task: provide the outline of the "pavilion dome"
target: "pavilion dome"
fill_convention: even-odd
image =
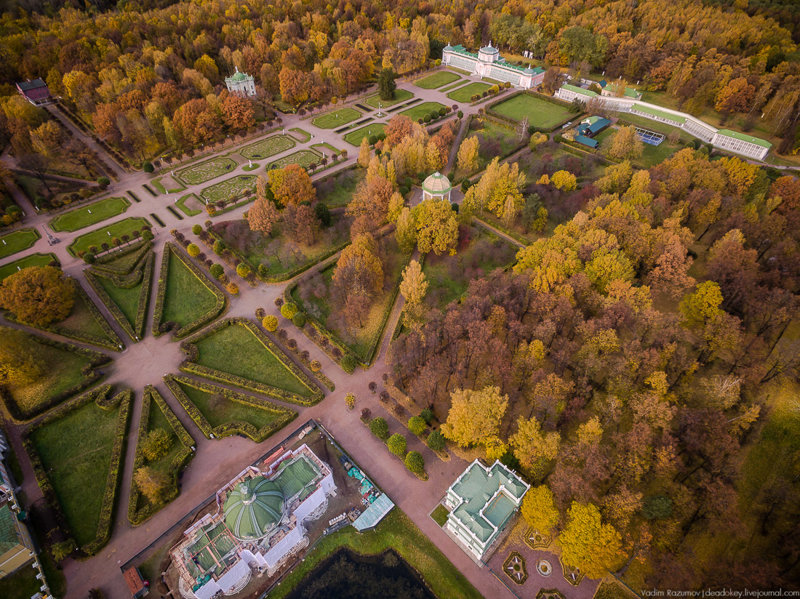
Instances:
[[[282,490],[278,484],[262,476],[257,476],[240,483],[230,492],[223,505],[223,512],[226,525],[235,536],[240,539],[257,539],[262,537],[276,524],[282,519],[283,515],[285,500]]]
[[[480,48],[480,52],[486,54],[498,54],[499,52],[498,48],[493,47],[490,43],[490,45]]]
[[[437,171],[429,176],[422,182],[422,189],[432,195],[440,195],[447,194],[451,189],[451,184],[448,178]]]

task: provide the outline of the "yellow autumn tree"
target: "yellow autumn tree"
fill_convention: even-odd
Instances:
[[[449,439],[462,447],[493,444],[499,439],[500,425],[508,405],[508,396],[500,393],[500,388],[495,386],[488,386],[481,390],[457,389],[451,393],[451,407],[446,421],[441,428],[443,434]]]
[[[475,136],[470,136],[463,140],[459,147],[456,158],[456,170],[459,175],[465,175],[476,171],[479,167],[479,155],[478,151],[479,145],[479,139]]]
[[[559,512],[555,505],[553,494],[546,485],[540,485],[535,487],[531,487],[524,496],[521,508],[521,513],[527,524],[537,531],[545,535],[549,534],[558,523],[559,517]]]
[[[520,417],[517,422],[517,432],[509,438],[509,442],[522,467],[528,470],[532,470],[543,463],[554,459],[557,455],[561,437],[557,431],[546,432],[542,431],[539,421],[534,417],[527,419]]]
[[[450,202],[446,200],[430,199],[422,202],[414,208],[413,215],[416,228],[416,240],[419,251],[424,254],[432,251],[437,255],[448,253],[454,256],[459,237],[458,224],[455,212],[452,210]]]
[[[559,170],[554,173],[550,179],[551,184],[561,191],[571,191],[577,188],[577,179],[575,175],[565,170]]]
[[[612,525],[603,523],[599,509],[592,503],[585,504],[573,502],[568,510],[566,526],[559,536],[559,541],[562,551],[561,557],[565,564],[579,568],[588,578],[601,578],[609,572],[618,569],[624,560],[625,556],[622,549],[622,540],[620,534]]]

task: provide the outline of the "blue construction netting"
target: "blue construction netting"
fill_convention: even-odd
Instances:
[[[643,142],[654,146],[658,146],[663,142],[665,138],[664,134],[645,129],[640,128],[636,127],[636,132],[639,137]]]

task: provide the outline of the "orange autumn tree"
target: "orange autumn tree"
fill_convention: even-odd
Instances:
[[[313,202],[316,198],[316,191],[308,174],[299,164],[290,164],[283,168],[271,170],[268,174],[269,185],[275,199],[281,206],[296,205]]]

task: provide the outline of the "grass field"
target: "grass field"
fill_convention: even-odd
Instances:
[[[44,266],[49,264],[53,261],[57,261],[55,254],[49,253],[45,254],[39,253],[31,254],[20,259],[0,267],[0,281],[19,270],[32,266]]]
[[[296,141],[291,136],[278,134],[261,140],[238,149],[238,153],[247,160],[251,160],[264,159],[289,149],[296,145]]]
[[[83,367],[91,364],[91,358],[66,349],[40,343],[35,335],[25,334],[25,346],[36,358],[36,363],[48,365],[33,382],[23,385],[7,384],[8,395],[25,417],[29,419],[48,407],[48,402],[56,396],[78,385],[87,379],[81,372]],[[0,334],[7,329],[0,328]]]
[[[88,250],[90,246],[96,246],[100,248],[104,242],[110,245],[112,241],[115,237],[120,238],[124,235],[130,235],[135,231],[141,231],[142,228],[150,226],[149,222],[146,218],[140,217],[130,217],[82,235],[77,238],[67,248],[72,255],[77,256],[79,252]]]
[[[50,221],[50,226],[54,231],[71,232],[95,224],[104,220],[123,213],[127,210],[130,205],[130,201],[122,197],[111,197],[95,203],[63,213]]]
[[[142,287],[141,283],[129,288],[117,287],[111,280],[104,277],[98,277],[98,281],[109,296],[120,309],[125,317],[133,328],[135,328],[139,297]]]
[[[239,175],[204,188],[200,193],[208,202],[215,202],[221,200],[226,200],[233,196],[238,195],[247,190],[255,190],[256,182],[256,175]]]
[[[441,527],[445,525],[449,512],[442,504],[438,504],[434,509],[431,514],[431,518]]]
[[[216,305],[216,297],[208,287],[190,270],[186,267],[181,259],[175,255],[175,251],[170,251],[166,284],[162,322],[174,322],[181,328],[197,320],[211,311]]]
[[[325,113],[313,119],[312,122],[315,126],[325,129],[333,129],[358,119],[362,116],[361,112],[352,107],[347,107],[341,109]]]
[[[196,194],[192,193],[181,197],[175,204],[178,208],[188,216],[194,216],[202,212],[202,202],[197,198]]]
[[[93,400],[36,430],[32,435],[32,440],[46,470],[67,520],[71,532],[79,546],[91,542],[96,536],[103,496],[106,486],[119,408],[106,411],[98,407]]]
[[[25,228],[0,236],[0,258],[4,258],[29,248],[34,245],[41,236],[35,228]]]
[[[196,342],[199,352],[197,363],[218,370],[289,391],[305,397],[312,396],[312,391],[291,372],[251,331],[241,324],[235,323],[216,331]]]
[[[0,580],[0,597],[7,599],[28,599],[40,591],[41,582],[36,577],[38,571],[29,565],[19,569],[13,573],[6,576]]]
[[[415,96],[409,91],[401,89],[396,89],[394,99],[390,100],[381,100],[379,94],[375,94],[365,99],[364,102],[370,106],[378,108],[380,103],[383,108],[389,107],[408,100]]]
[[[541,129],[551,129],[570,119],[573,115],[567,107],[527,94],[521,93],[492,107],[491,111],[519,122],[527,116],[529,124]]]
[[[352,169],[344,171],[322,181],[315,182],[315,186],[317,190],[317,198],[330,207],[335,207],[346,206],[351,200],[357,186],[365,177],[365,171],[362,169]]]
[[[342,530],[321,538],[313,550],[284,577],[277,586],[270,591],[270,599],[283,599],[323,560],[342,546],[362,555],[376,555],[392,548],[419,573],[436,596],[441,598],[478,599],[482,596],[464,576],[410,520],[399,508],[395,507],[374,529],[361,533],[349,526]]]
[[[325,154],[330,155],[337,154],[341,151],[326,142],[321,142],[323,143],[312,144],[311,148],[319,152],[324,155]]]
[[[237,166],[237,162],[231,158],[226,156],[220,156],[212,159],[197,163],[176,172],[176,176],[180,178],[185,184],[194,185],[199,184],[234,170]]]
[[[321,160],[322,155],[314,150],[304,149],[285,156],[269,164],[267,168],[282,168],[290,164],[298,164],[305,168],[312,164],[317,163]]]
[[[84,342],[87,335],[101,342],[103,346],[110,344],[115,347],[122,343],[118,337],[110,338],[102,325],[98,320],[102,315],[96,317],[90,306],[92,301],[86,293],[81,290],[75,294],[75,299],[72,310],[67,318],[53,325],[51,329],[60,334]],[[77,280],[74,285],[78,286]]]
[[[445,106],[437,102],[423,102],[398,113],[407,116],[413,120],[417,120],[425,117],[425,116],[434,112],[438,113],[439,110]]]
[[[295,134],[298,140],[302,143],[309,141],[311,137],[310,133],[298,127],[294,127],[289,129],[290,132]]]
[[[360,146],[361,140],[365,137],[369,137],[373,135],[378,135],[384,132],[385,125],[382,123],[372,123],[349,132],[344,136],[344,140],[348,143],[356,147]]]
[[[414,82],[415,85],[423,89],[435,89],[454,82],[461,78],[456,74],[448,71],[439,71],[439,72],[429,75]]]
[[[470,102],[473,95],[481,94],[492,86],[488,83],[474,82],[459,88],[447,94],[447,97],[457,102]]]

